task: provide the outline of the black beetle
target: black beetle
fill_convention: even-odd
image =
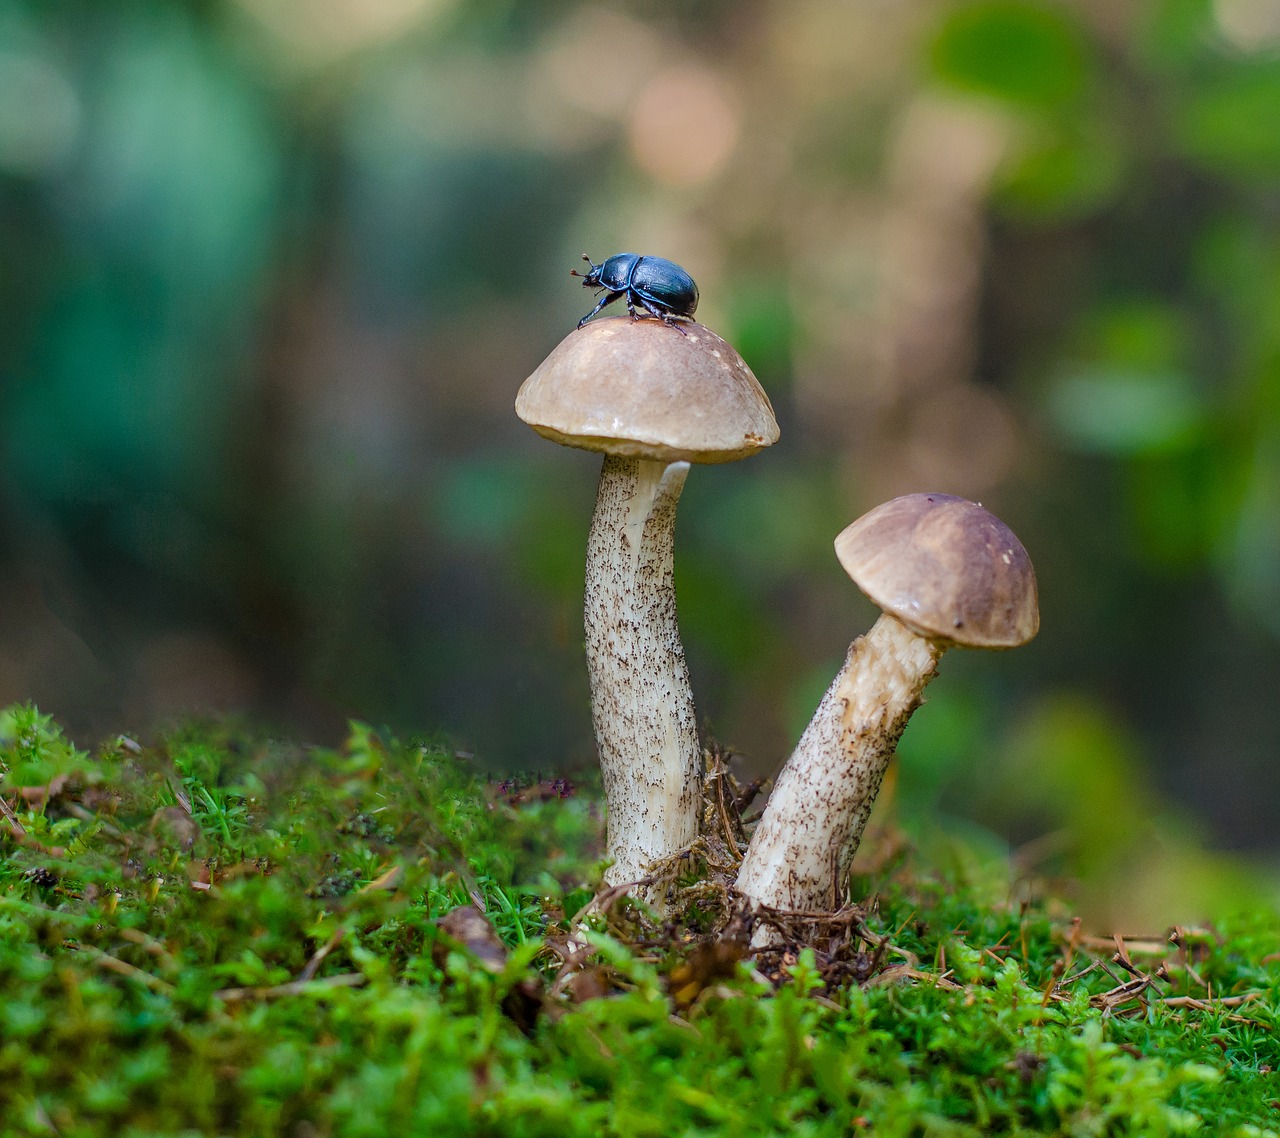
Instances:
[[[677,322],[677,317],[692,318],[699,300],[698,288],[691,276],[680,266],[664,258],[619,252],[597,265],[584,253],[583,258],[591,268],[586,275],[571,269],[571,275],[582,277],[584,287],[602,288],[605,292],[593,310],[581,319],[576,327],[581,327],[607,305],[625,296],[629,313],[633,319],[639,319],[635,306],[639,304],[652,315],[684,332]]]

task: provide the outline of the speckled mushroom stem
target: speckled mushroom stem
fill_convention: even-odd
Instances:
[[[815,911],[836,909],[840,890],[898,740],[934,674],[945,646],[916,634],[887,613],[851,646],[847,660],[780,774],[761,819],[754,832],[737,879],[737,889],[754,902],[779,909]]]
[[[689,845],[696,836],[700,754],[689,674],[678,630],[673,575],[674,522],[678,501],[690,466],[686,461],[669,464],[649,460],[605,455],[588,546],[585,598],[586,649],[595,729],[607,806],[607,855],[614,860],[604,877],[607,885],[623,884],[644,878],[648,865]]]

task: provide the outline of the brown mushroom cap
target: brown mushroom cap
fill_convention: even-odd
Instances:
[[[524,383],[516,398],[516,414],[544,437],[567,446],[664,462],[721,463],[743,458],[777,441],[779,431],[769,399],[743,360],[729,344],[701,324],[681,322],[679,330],[656,319],[634,320],[627,316],[594,320],[568,335]]]
[[[1040,628],[1035,574],[1027,553],[1010,528],[981,506],[958,497],[941,494],[912,494],[897,498],[872,510],[843,530],[835,542],[838,559],[853,580],[878,606],[924,637],[953,644],[993,649],[1012,648],[1031,640]]]

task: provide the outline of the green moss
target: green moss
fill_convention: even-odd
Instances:
[[[360,724],[336,753],[253,739],[224,726],[185,728],[149,749],[122,739],[91,756],[70,748],[54,724],[28,707],[0,712],[0,790],[14,817],[0,820],[0,1086],[7,1135],[534,1135],[696,1135],[1261,1134],[1280,1132],[1277,924],[1261,917],[1224,930],[1185,933],[1177,946],[1133,945],[1133,972],[1044,906],[1020,909],[916,869],[870,884],[881,896],[867,923],[892,941],[869,986],[826,991],[812,953],[801,954],[776,992],[740,964],[677,1016],[664,979],[683,941],[637,951],[598,933],[611,995],[577,1002],[557,994],[522,1031],[513,1001],[534,979],[546,989],[556,963],[544,945],[586,899],[598,845],[598,810],[589,794],[511,805],[441,750],[386,739]],[[504,970],[488,972],[437,930],[436,918],[478,898],[511,954]],[[1152,983],[1130,1000],[1115,991],[1137,973]]]

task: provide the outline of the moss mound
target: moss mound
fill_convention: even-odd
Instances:
[[[835,983],[819,945],[776,962],[774,985],[750,959],[693,917],[627,944],[625,914],[585,935],[575,917],[591,896],[600,819],[595,799],[558,783],[487,785],[439,747],[395,742],[357,725],[341,750],[330,753],[249,737],[224,725],[182,728],[151,748],[120,738],[91,756],[72,748],[48,718],[21,706],[0,712],[0,1087],[5,1135],[142,1136],[627,1135],[1119,1135],[1280,1134],[1279,935],[1271,917],[1133,942],[1094,939],[1049,906],[1011,906],[983,889],[902,865],[867,885],[878,899],[855,919],[866,962]]]

